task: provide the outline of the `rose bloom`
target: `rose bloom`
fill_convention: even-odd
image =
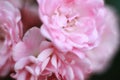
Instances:
[[[79,57],[72,53],[64,53],[56,49],[56,47],[54,47],[52,43],[46,40],[45,39],[41,34],[39,29],[40,28],[34,27],[32,28],[26,32],[23,38],[23,40],[16,44],[13,49],[13,53],[12,55],[15,62],[14,71],[15,69],[15,73],[11,74],[11,76],[17,80],[54,80],[52,79],[61,80],[82,80],[88,77],[92,70],[91,66],[91,62],[88,59],[83,57],[81,60]]]
[[[22,36],[22,29],[21,16],[19,10],[13,6],[10,2],[3,0],[1,0],[0,3],[0,76],[5,76],[10,70],[12,66],[11,53],[12,48],[19,40],[20,42],[20,40]]]
[[[41,31],[43,35],[53,42],[56,47],[64,52],[68,51],[72,51],[77,49],[88,50],[92,49],[97,46],[99,42],[100,36],[104,27],[104,23],[105,19],[104,20],[105,14],[104,4],[103,0],[56,0],[50,0],[52,1],[46,0],[37,0],[39,5],[39,13],[40,17],[43,22],[43,24],[41,28]]]
[[[64,52],[69,52],[67,51],[74,52],[80,59],[83,57],[88,58],[92,64],[93,72],[102,72],[106,70],[110,63],[110,61],[114,56],[116,49],[117,51],[118,39],[118,26],[116,17],[112,10],[104,6],[104,1],[102,0],[37,0],[39,5],[39,14],[41,19],[43,23],[41,30],[42,34],[51,41],[53,42],[54,46],[55,46],[60,50]],[[82,51],[85,54],[81,54]]]
[[[40,45],[42,46],[35,49],[39,49],[39,52],[37,56],[32,55],[35,53],[24,53],[25,49],[23,51],[22,46],[19,46],[19,50],[21,50],[21,54],[18,54],[16,53],[17,58],[20,56],[23,56],[23,52],[24,54],[31,54],[23,57],[20,57],[18,61],[17,59],[16,61],[14,69],[16,73],[11,75],[11,76],[17,80],[83,80],[87,78],[91,72],[91,62],[85,58],[81,59],[79,57],[72,53],[63,53],[59,51],[53,46],[51,42],[46,41],[42,41]],[[34,48],[32,49],[26,49],[26,51],[30,50],[31,51],[33,50],[34,52]],[[37,34],[36,38],[38,36]]]

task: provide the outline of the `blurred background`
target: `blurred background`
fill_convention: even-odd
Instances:
[[[117,53],[113,59],[112,63],[111,61],[111,66],[110,67],[106,72],[102,74],[94,75],[89,79],[92,80],[120,80],[120,48],[119,50],[120,47],[120,45],[117,51],[116,53]],[[110,6],[111,6],[116,9],[118,15],[119,21],[119,31],[120,29],[120,0],[105,0],[105,3]]]

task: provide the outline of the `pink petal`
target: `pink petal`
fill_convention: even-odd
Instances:
[[[45,60],[52,54],[53,50],[54,49],[48,48],[50,49],[46,49],[41,52],[38,57],[39,62],[40,61],[44,61]]]
[[[40,29],[42,35],[45,36],[46,36],[46,38],[51,40],[51,37],[47,30],[48,29],[44,26],[46,25],[42,25]]]
[[[84,80],[84,76],[83,73],[80,68],[74,68],[75,76],[76,76],[78,80]]]
[[[40,66],[36,66],[35,71],[36,76],[39,76],[41,71]]]
[[[75,75],[74,74],[72,67],[68,66],[67,69],[67,74],[66,72],[67,78],[67,79],[72,80],[74,80]]]
[[[46,67],[50,59],[49,57],[42,63],[41,70],[42,72]]]
[[[46,49],[52,46],[52,43],[47,41],[42,41],[40,45],[40,47],[39,51],[41,52]]]
[[[30,73],[33,75],[34,75],[34,72],[32,68],[30,67],[32,66],[25,66],[25,69]]]
[[[19,76],[15,76],[17,77],[17,80],[26,80],[27,79],[26,75],[28,74],[24,71],[23,70],[20,74],[19,72]]]
[[[57,59],[56,55],[53,55],[51,61],[52,65],[57,69]]]
[[[37,0],[39,4],[41,7],[40,11],[41,11],[46,14],[47,12],[47,14],[51,14],[55,8],[58,8],[55,6],[60,5],[58,4],[62,1],[60,0],[57,1],[55,0],[48,1],[50,0],[46,1],[48,0]],[[49,5],[48,6],[48,4],[49,4]],[[47,6],[44,6],[45,5]]]
[[[28,59],[29,61],[29,57],[25,58],[23,58],[18,61],[15,65],[15,70],[19,70],[24,68],[29,62]]]
[[[28,49],[26,45],[24,44],[26,43],[20,42],[17,44],[15,45],[17,46],[14,46],[12,54],[14,60],[17,61],[20,59],[29,55],[32,55],[28,53],[32,52],[30,51],[32,50]]]
[[[44,39],[41,34],[40,31],[40,29],[36,27],[32,27],[31,29],[26,32],[23,38],[23,40],[29,47],[33,49],[38,48],[42,40],[44,40]]]

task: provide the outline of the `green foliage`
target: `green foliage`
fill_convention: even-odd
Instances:
[[[108,4],[116,8],[119,13],[120,13],[120,0],[105,0],[106,4]]]

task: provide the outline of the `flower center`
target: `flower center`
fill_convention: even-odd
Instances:
[[[76,31],[77,27],[76,25],[77,19],[77,17],[74,17],[74,18],[70,20],[69,17],[66,24],[66,26],[63,26],[63,29],[68,32],[72,32]]]
[[[79,13],[75,10],[77,9],[67,7],[63,6],[65,7],[60,7],[56,9],[55,13],[55,17],[54,18],[56,22],[64,31],[69,32],[73,32],[77,30],[77,26],[76,23],[78,22],[79,18]],[[66,8],[66,9],[65,10],[65,8]]]

